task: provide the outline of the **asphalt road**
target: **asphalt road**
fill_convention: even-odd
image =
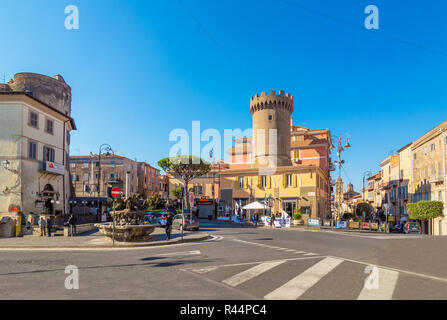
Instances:
[[[243,228],[236,226],[202,223],[200,230],[214,235],[212,240],[151,248],[40,250],[0,250],[0,299],[219,299],[432,299],[447,299],[447,270],[446,237],[431,237],[416,235],[385,235],[352,233],[300,231],[293,229]],[[66,279],[70,274],[65,272],[68,265],[76,266],[79,271],[79,289],[68,290],[65,286]]]

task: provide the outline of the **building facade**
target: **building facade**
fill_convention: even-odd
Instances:
[[[69,161],[70,131],[77,129],[75,123],[71,116],[71,89],[60,75],[52,77],[31,73],[18,73],[6,84],[0,84],[0,215],[10,215],[12,206],[26,214],[65,214],[69,213],[70,179],[68,167]]]
[[[413,174],[411,188],[412,203],[423,200],[434,200],[444,202],[444,217],[433,219],[427,226],[430,233],[436,235],[447,235],[447,229],[446,221],[447,211],[445,204],[446,194],[446,169],[447,121],[443,122],[412,143],[411,147],[412,151],[412,170]]]
[[[94,154],[83,156],[70,156],[70,171],[73,190],[73,201],[77,201],[80,198],[88,198],[88,200],[96,200],[106,201],[108,189],[113,186],[119,188],[122,193],[123,197],[127,197],[139,195],[138,162],[119,155],[109,155],[101,154],[101,157]]]

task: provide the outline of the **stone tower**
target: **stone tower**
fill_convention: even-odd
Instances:
[[[253,122],[252,126],[253,130],[252,153],[253,164],[255,167],[278,166],[291,166],[291,155],[290,151],[291,139],[291,115],[293,111],[293,96],[287,93],[286,96],[282,90],[277,94],[272,90],[268,96],[264,91],[260,96],[257,94],[251,98],[250,105],[250,110]]]
[[[52,77],[40,74],[26,72],[22,73],[18,73],[14,75],[14,79],[9,81],[7,86],[0,87],[0,91],[8,91],[25,92],[56,109],[60,112],[68,116],[71,116],[71,88],[66,83],[61,75],[56,75]]]

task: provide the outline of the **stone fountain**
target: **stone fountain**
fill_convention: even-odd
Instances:
[[[115,228],[112,222],[103,224],[94,224],[99,229],[101,233],[110,238],[111,238],[114,233],[114,239],[118,241],[131,242],[148,240],[150,238],[150,234],[154,231],[157,225],[152,225],[144,224],[144,220],[145,210],[143,210],[136,197],[131,197],[118,204],[118,210],[112,211],[110,213],[115,223]],[[124,203],[125,208],[122,207]]]

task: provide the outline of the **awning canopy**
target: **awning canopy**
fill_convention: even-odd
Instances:
[[[265,209],[269,209],[269,207],[257,201],[256,201],[242,207],[242,209],[250,210]]]

